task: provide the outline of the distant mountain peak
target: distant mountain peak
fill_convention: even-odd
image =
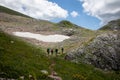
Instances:
[[[66,27],[66,28],[76,28],[81,27],[67,20],[62,20],[62,21],[60,21],[58,24],[60,27]],[[82,27],[81,28],[82,28]]]

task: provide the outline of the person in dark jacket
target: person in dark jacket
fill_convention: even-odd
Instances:
[[[63,47],[61,49],[63,55],[64,51],[64,48]]]
[[[50,48],[47,48],[47,53],[49,56],[50,52]]]
[[[52,56],[54,52],[52,48],[51,51]]]
[[[58,49],[55,49],[56,56],[58,53]]]

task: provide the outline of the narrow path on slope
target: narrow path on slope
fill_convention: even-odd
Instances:
[[[52,59],[51,64],[49,67],[50,71],[50,75],[48,75],[48,77],[53,78],[55,80],[62,80],[62,78],[61,77],[57,75],[57,73],[54,69],[55,64],[56,66],[55,60],[54,62]]]

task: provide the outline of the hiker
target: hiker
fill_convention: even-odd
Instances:
[[[48,47],[47,50],[48,56],[50,53],[50,49]]]
[[[58,53],[58,49],[55,49],[56,56]]]
[[[63,46],[61,49],[63,55],[64,50]]]
[[[53,51],[54,52],[52,48],[51,50],[51,54],[53,55]]]

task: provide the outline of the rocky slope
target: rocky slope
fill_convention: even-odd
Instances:
[[[120,31],[119,33],[120,27],[120,19],[112,21],[111,21],[106,25],[101,28],[97,32],[101,31],[99,32],[101,33],[99,33],[95,36],[90,39],[78,48],[77,48],[74,50],[68,53],[65,57],[66,59],[71,60],[75,62],[81,62],[94,65],[95,66],[102,69],[107,70],[120,70]]]
[[[106,25],[99,29],[102,30],[114,30],[115,31],[120,30],[120,19],[111,21]]]
[[[91,39],[91,40],[84,44],[84,46],[78,49],[67,54],[65,58],[69,60],[71,60],[75,62],[82,62],[86,63],[91,64],[99,68],[107,70],[120,70],[120,33],[118,32],[111,32],[103,34],[97,36],[97,37]]]

